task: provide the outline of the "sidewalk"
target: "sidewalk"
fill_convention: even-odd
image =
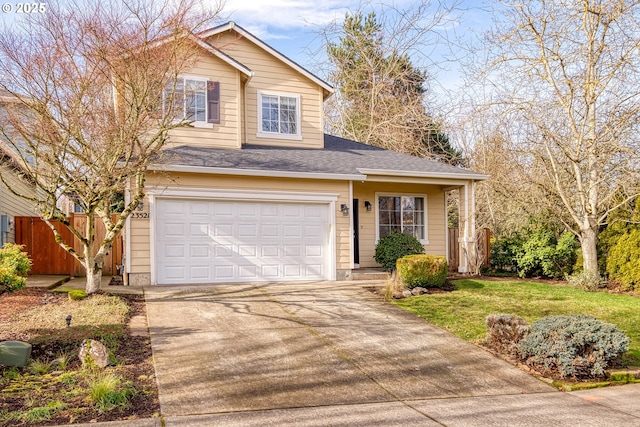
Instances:
[[[55,275],[35,275],[27,277],[27,287],[54,289],[58,287],[63,287],[69,289],[85,289],[86,285],[86,277],[74,277]],[[127,294],[144,295],[143,287],[129,286],[108,286],[113,276],[102,276],[101,281],[101,290],[109,293],[118,294]]]

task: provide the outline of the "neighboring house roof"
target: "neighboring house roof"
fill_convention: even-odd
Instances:
[[[295,62],[275,49],[265,43],[243,28],[232,21],[226,23],[197,34],[198,37],[205,39],[212,36],[229,30],[233,30],[271,54],[296,70],[323,88],[328,94],[332,94],[334,91],[333,87],[328,83]]]
[[[183,146],[166,150],[151,169],[172,171],[263,176],[279,176],[289,174],[303,178],[350,179],[356,180],[365,179],[367,175],[389,175],[407,177],[485,180],[487,176],[473,171],[364,144],[325,134],[324,139],[324,149],[246,145],[241,149],[226,149]]]

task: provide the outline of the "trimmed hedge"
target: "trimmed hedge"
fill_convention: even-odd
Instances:
[[[399,279],[410,289],[418,286],[430,288],[437,288],[442,287],[445,283],[448,271],[448,265],[445,257],[441,256],[421,254],[416,254],[412,255],[408,255],[398,259],[396,265]]]
[[[582,315],[560,315],[542,318],[531,325],[529,334],[521,340],[518,349],[520,356],[524,362],[544,373],[558,374],[562,378],[601,378],[605,376],[605,370],[618,360],[628,349],[630,340],[626,335],[615,326],[601,321],[592,316]]]
[[[416,237],[406,234],[398,232],[393,232],[381,238],[378,243],[375,250],[374,260],[381,265],[384,270],[390,272],[396,269],[396,261],[400,258],[407,255],[424,253],[424,247]]]

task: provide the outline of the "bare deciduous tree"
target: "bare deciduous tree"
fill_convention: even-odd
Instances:
[[[639,167],[638,120],[640,116],[640,34],[639,21],[640,4],[635,1],[609,0],[527,0],[520,2],[503,2],[497,10],[502,18],[495,24],[496,30],[488,34],[490,65],[485,68],[484,81],[491,85],[492,99],[485,105],[495,118],[498,113],[509,128],[509,142],[517,154],[518,163],[511,166],[522,168],[531,186],[525,185],[526,190],[539,197],[530,199],[550,212],[564,211],[556,215],[580,239],[586,272],[598,272],[596,244],[599,227],[604,224],[609,213],[620,204],[638,196]]]
[[[162,96],[166,88],[176,87],[177,75],[190,66],[197,52],[192,33],[211,21],[218,10],[201,7],[197,0],[163,1],[140,0],[103,2],[72,0],[67,2],[47,2],[45,13],[26,15],[18,27],[4,29],[0,33],[0,89],[16,100],[6,104],[0,123],[0,141],[20,156],[25,175],[36,185],[36,196],[17,194],[35,202],[43,219],[49,224],[58,243],[82,264],[87,274],[86,293],[98,291],[104,261],[114,239],[144,196],[145,173],[150,160],[158,154],[167,140],[169,129],[190,125],[182,116],[183,100],[173,96]],[[60,198],[72,198],[82,209],[86,218],[86,229],[77,229],[59,206]],[[112,219],[112,201],[123,192],[126,184],[130,188],[130,198],[116,221]],[[63,223],[81,243],[83,251],[75,251],[72,242],[65,242],[53,225],[53,220]],[[96,242],[96,217],[104,223],[107,233],[101,242]]]

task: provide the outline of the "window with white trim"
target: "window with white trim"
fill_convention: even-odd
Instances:
[[[381,238],[392,232],[401,232],[407,234],[412,235],[422,242],[427,241],[426,220],[425,197],[421,196],[405,195],[379,195],[377,198],[378,210],[378,238]]]
[[[173,90],[173,101],[179,118],[191,121],[195,124],[205,124],[220,123],[219,97],[220,98],[219,82],[214,82],[203,78],[191,77],[180,77],[176,80],[175,89],[172,83],[165,89],[164,98],[168,100]]]
[[[295,139],[301,138],[300,125],[300,96],[295,94],[271,93],[258,91],[258,109],[259,123],[258,136],[265,137],[271,137]]]

